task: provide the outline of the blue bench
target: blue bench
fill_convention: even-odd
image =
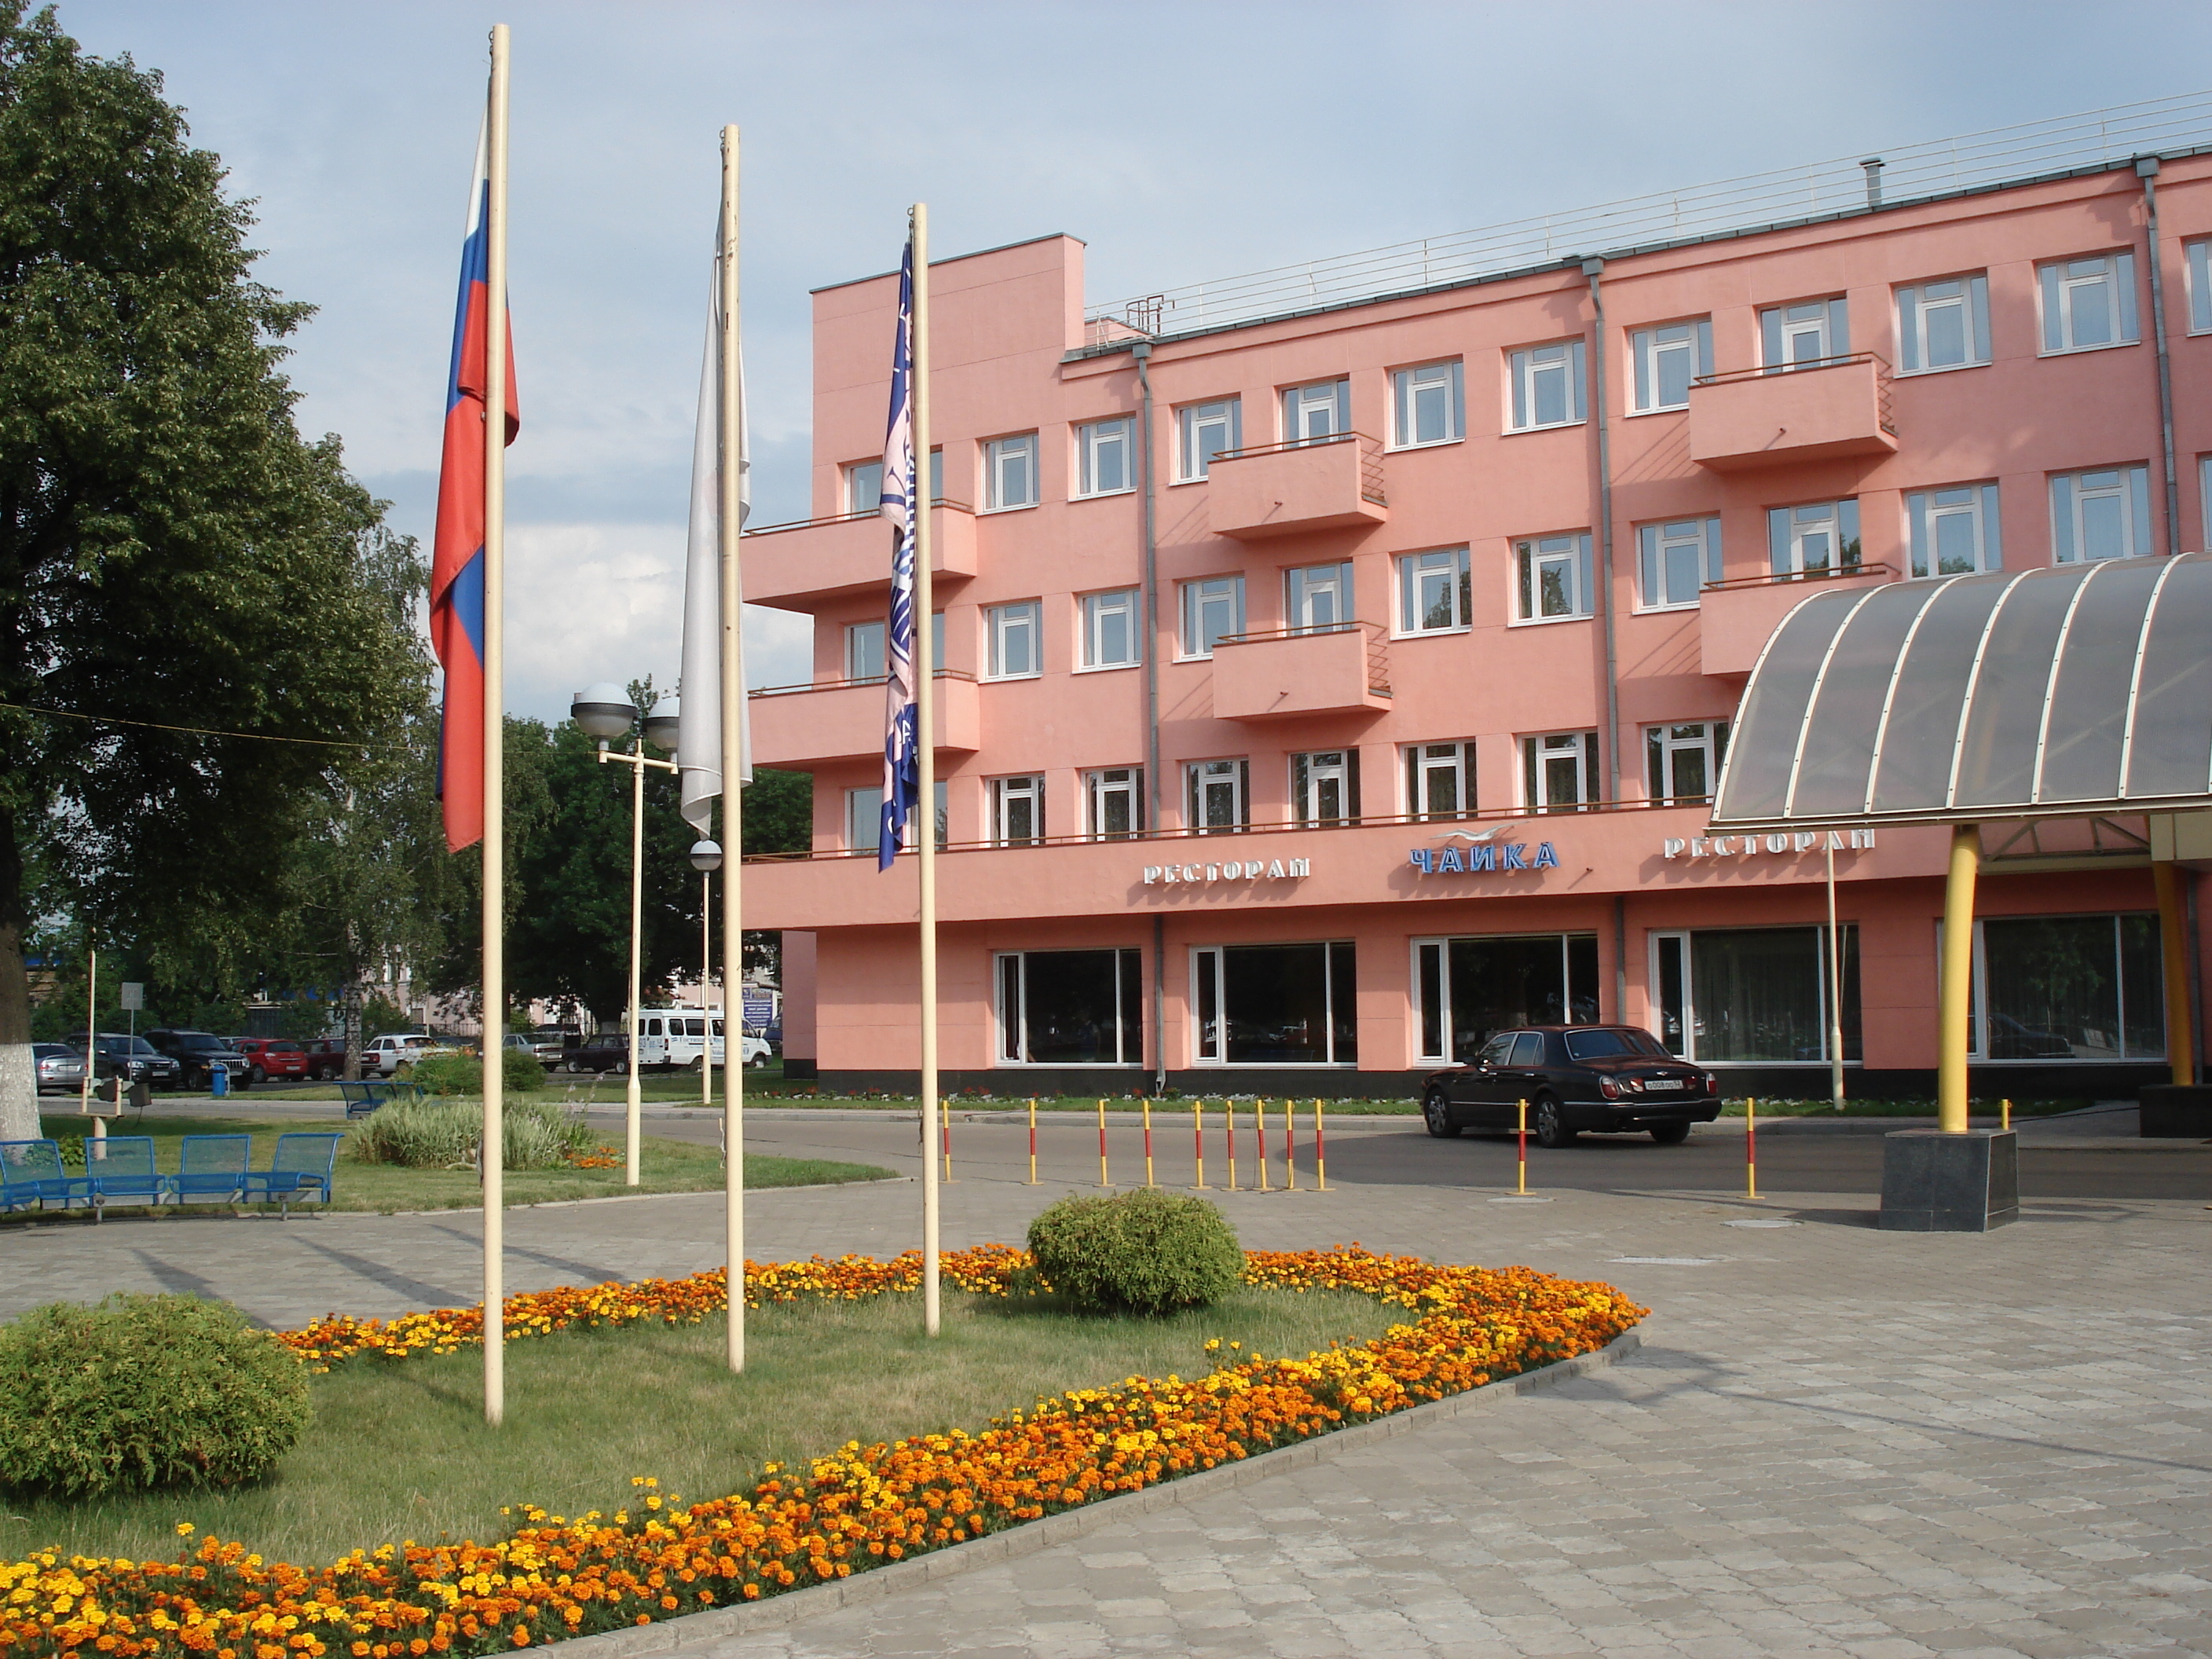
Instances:
[[[42,1210],[50,1203],[58,1204],[64,1211],[78,1204],[90,1206],[94,1202],[90,1180],[70,1176],[63,1163],[58,1143],[50,1138],[0,1141],[0,1213],[34,1206]]]
[[[314,1199],[326,1205],[331,1200],[336,1150],[344,1137],[341,1133],[292,1132],[278,1135],[270,1170],[246,1171],[243,1195],[245,1202],[279,1202],[281,1214],[288,1218],[289,1201]]]
[[[353,1082],[341,1081],[338,1085],[348,1119],[369,1114],[393,1100],[420,1101],[425,1095],[422,1085],[408,1080],[367,1079]]]
[[[108,1136],[85,1139],[86,1180],[90,1188],[96,1220],[102,1218],[105,1208],[109,1203],[158,1205],[165,1193],[165,1179],[157,1171],[152,1136]]]
[[[162,1178],[167,1194],[175,1202],[236,1202],[244,1198],[251,1158],[252,1138],[249,1133],[186,1135],[181,1138],[179,1172]]]

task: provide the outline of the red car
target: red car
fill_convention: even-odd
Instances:
[[[311,1058],[298,1042],[283,1039],[241,1037],[231,1039],[231,1046],[246,1055],[250,1062],[248,1081],[256,1085],[272,1079],[305,1080],[312,1075]]]

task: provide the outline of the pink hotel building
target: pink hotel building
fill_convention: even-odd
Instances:
[[[2212,154],[2118,161],[1884,205],[1873,168],[1864,203],[1813,217],[1205,322],[1157,302],[1085,319],[1082,243],[1058,234],[933,264],[933,394],[943,1058],[946,1091],[1411,1095],[1421,1073],[1473,1053],[1494,1027],[1571,1018],[1640,1024],[1742,1091],[1823,1094],[1829,1042],[1828,862],[1843,934],[1839,1020],[1853,1093],[1931,1091],[1945,830],[1713,838],[1706,811],[1743,684],[1780,619],[1811,591],[2078,560],[2162,556],[2204,544],[2212,427]],[[787,1064],[831,1087],[912,1085],[917,1064],[915,861],[875,869],[889,528],[874,514],[896,278],[883,275],[815,295],[814,514],[744,538],[746,599],[814,617],[813,680],[752,696],[758,761],[814,775],[813,852],[746,866],[749,926],[786,930]],[[2125,817],[1985,834],[1974,1042],[1978,1094],[2112,1094],[2166,1077],[2162,978],[2146,820]]]

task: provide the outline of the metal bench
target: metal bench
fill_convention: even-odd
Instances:
[[[343,1133],[293,1132],[278,1135],[269,1170],[247,1170],[243,1196],[246,1202],[279,1202],[281,1214],[288,1219],[289,1201],[313,1198],[327,1205],[331,1199],[336,1152]]]
[[[348,1119],[368,1115],[392,1101],[419,1101],[424,1097],[423,1086],[408,1080],[365,1079],[353,1082],[342,1081],[338,1084]]]
[[[181,1138],[179,1171],[162,1178],[167,1194],[177,1202],[236,1202],[244,1199],[251,1158],[252,1139],[250,1133],[187,1135]]]
[[[50,1138],[0,1141],[0,1212],[35,1206],[42,1210],[50,1203],[57,1203],[65,1211],[76,1204],[90,1205],[94,1201],[89,1179],[69,1176],[63,1163],[58,1143]]]
[[[110,1136],[86,1139],[86,1176],[97,1220],[104,1218],[104,1210],[110,1203],[158,1205],[165,1193],[165,1180],[157,1171],[152,1136]]]

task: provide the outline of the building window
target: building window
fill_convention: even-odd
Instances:
[[[1471,1060],[1496,1031],[1528,1025],[1595,1023],[1600,1018],[1598,948],[1594,934],[1544,934],[1533,936],[1415,939],[1414,943],[1419,1060],[1442,1063]]]
[[[1077,427],[1079,495],[1085,497],[1129,492],[1134,489],[1134,422],[1131,417],[1122,416]]]
[[[1835,298],[1772,307],[1759,312],[1763,364],[1771,374],[1793,368],[1815,365],[1850,353],[1846,300]]]
[[[1403,748],[1406,812],[1416,820],[1458,818],[1474,811],[1475,805],[1475,745],[1472,741],[1408,744]]]
[[[1638,413],[1686,408],[1692,379],[1713,374],[1711,319],[1699,319],[1632,333],[1631,346],[1634,368],[1634,410]]]
[[[2132,253],[2123,252],[2051,263],[2037,268],[2042,316],[2042,349],[2045,355],[2136,342],[2138,336]]]
[[[1991,360],[1986,276],[1973,275],[1897,288],[1899,372],[1914,374],[1990,363]]]
[[[2201,240],[2185,245],[2185,263],[2190,314],[2189,332],[2195,333],[2212,331],[2212,240]]]
[[[1044,780],[1042,775],[1033,775],[992,779],[988,789],[989,813],[988,838],[993,844],[1005,847],[1037,844],[1044,836]]]
[[[1654,726],[1646,729],[1646,747],[1650,796],[1654,801],[1669,805],[1708,799],[1715,793],[1722,764],[1725,757],[1729,728],[1726,720]]]
[[[845,495],[845,511],[850,514],[866,514],[878,512],[881,501],[883,466],[879,459],[850,465],[844,469]]]
[[[1183,656],[1196,658],[1210,657],[1221,639],[1243,632],[1245,614],[1243,578],[1240,574],[1189,581],[1182,585],[1182,649]]]
[[[941,447],[933,446],[929,459],[930,498],[933,505],[943,502],[945,499],[944,486],[944,453]]]
[[[1596,799],[1598,732],[1590,731],[1525,737],[1522,740],[1524,805],[1530,810],[1544,811],[1571,808]]]
[[[986,612],[988,635],[987,678],[1030,678],[1040,674],[1041,602],[1034,600],[988,608]]]
[[[1229,833],[1243,830],[1248,823],[1249,762],[1242,758],[1191,763],[1186,765],[1186,824],[1201,833]]]
[[[1134,665],[1141,661],[1141,597],[1139,590],[1123,590],[1081,597],[1082,665],[1087,669],[1117,667]]]
[[[1586,617],[1594,614],[1594,587],[1591,571],[1591,538],[1584,532],[1520,540],[1516,544],[1518,579],[1519,620],[1525,622]]]
[[[1857,568],[1862,558],[1857,501],[1854,499],[1769,509],[1771,569],[1777,575],[1801,575]]]
[[[1977,923],[1974,1053],[1990,1060],[2148,1060],[2165,1057],[2164,979],[2156,916],[2148,913],[2078,916],[1991,919]]]
[[[986,470],[986,511],[995,511],[1036,505],[1039,499],[1036,433],[1032,432],[989,441],[983,445]]]
[[[1142,832],[1146,827],[1143,768],[1121,767],[1091,770],[1085,774],[1087,832],[1095,840],[1124,839]]]
[[[1398,561],[1401,599],[1400,631],[1410,635],[1465,630],[1472,621],[1469,550],[1462,548],[1401,556]]]
[[[1349,380],[1339,380],[1284,390],[1282,394],[1284,440],[1292,443],[1302,443],[1345,434],[1350,430]]]
[[[1395,371],[1393,375],[1394,401],[1394,446],[1406,447],[1460,441],[1465,432],[1463,367],[1460,359]]]
[[[1141,952],[1136,949],[1007,952],[997,956],[999,1061],[1009,1065],[1139,1065],[1143,1059]]]
[[[851,625],[846,631],[845,677],[849,681],[882,680],[886,675],[885,641],[886,624],[881,621]]]
[[[1655,1000],[1662,1042],[1673,1053],[1701,1063],[1828,1062],[1830,972],[1829,936],[1824,926],[1653,933]],[[1847,923],[1842,929],[1840,1019],[1844,1060],[1860,1060],[1860,996],[1856,927]]]
[[[1642,603],[1648,610],[1697,605],[1703,586],[1723,580],[1723,560],[1720,518],[1708,518],[1639,526],[1638,538]]]
[[[883,793],[879,786],[846,791],[845,846],[854,850],[874,853],[880,844]],[[948,781],[939,778],[934,784],[936,844],[941,849],[948,844]],[[908,824],[906,845],[912,846],[912,825]]]
[[[1992,483],[1908,493],[1905,498],[1909,527],[1911,574],[1914,577],[1944,576],[2001,569],[2002,557],[1997,486]]]
[[[1513,351],[1509,359],[1511,394],[1512,431],[1526,431],[1580,422],[1586,418],[1583,387],[1583,343],[1578,339]]]
[[[1207,477],[1212,458],[1223,452],[1235,450],[1241,446],[1241,399],[1234,398],[1185,407],[1178,411],[1180,434],[1180,478],[1189,482]]]
[[[2147,466],[2137,465],[2052,476],[2051,482],[2054,562],[2063,563],[2146,555],[2152,550]]]
[[[1296,632],[1334,629],[1354,619],[1354,597],[1352,565],[1348,562],[1293,568],[1285,571],[1285,614],[1290,629]]]
[[[1194,1061],[1199,1064],[1354,1065],[1358,1058],[1356,1011],[1356,946],[1348,942],[1211,947],[1193,951]]]
[[[1291,793],[1296,822],[1303,826],[1322,826],[1357,822],[1360,815],[1359,752],[1356,748],[1294,754],[1291,757]]]

